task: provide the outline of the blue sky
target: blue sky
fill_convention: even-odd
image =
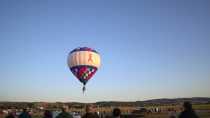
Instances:
[[[209,0],[176,0],[172,1],[166,0],[115,0],[93,1],[71,1],[67,0],[59,1],[41,1],[43,0],[29,1],[25,0],[19,1],[6,1],[0,1],[0,97],[0,101],[70,101],[89,102],[114,100],[125,101],[131,101],[161,98],[194,97],[210,97],[209,89],[210,77],[210,6]],[[93,78],[88,82],[86,94],[82,94],[82,85],[73,75],[69,70],[66,62],[68,54],[71,50],[80,46],[85,46],[94,48],[100,53],[102,63],[101,67]]]

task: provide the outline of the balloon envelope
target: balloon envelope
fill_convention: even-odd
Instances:
[[[87,83],[96,72],[100,66],[100,57],[99,53],[95,50],[87,47],[80,47],[71,51],[68,56],[68,65],[71,71],[79,80],[84,86]]]

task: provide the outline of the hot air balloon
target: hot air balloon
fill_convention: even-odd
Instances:
[[[83,85],[83,94],[86,88],[85,87],[85,86],[87,83],[92,77],[96,72],[100,66],[100,57],[99,53],[95,50],[91,48],[85,47],[80,47],[71,51],[68,56],[68,65],[71,71],[76,77]]]

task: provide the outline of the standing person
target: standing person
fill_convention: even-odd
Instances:
[[[81,117],[84,118],[99,118],[99,117],[95,111],[95,110],[93,105],[87,105],[86,108],[86,113]]]
[[[19,115],[19,118],[31,118],[31,116],[26,109],[23,109],[22,113]]]
[[[45,110],[43,117],[44,118],[53,118],[52,112],[49,110]]]
[[[184,108],[184,109],[179,116],[179,118],[199,118],[196,114],[194,110],[192,108],[192,104],[189,102],[184,102],[183,106]]]
[[[112,116],[113,114],[113,118],[120,118],[121,114],[121,110],[118,108],[114,108],[113,111]]]
[[[64,106],[62,109],[62,112],[58,114],[59,115],[55,117],[57,118],[73,118],[73,116],[67,112],[66,113],[66,108]]]
[[[8,110],[8,116],[7,114],[5,118],[15,118],[16,116],[16,110],[13,108]]]
[[[15,113],[11,111],[10,111],[6,117],[4,118],[15,118]]]
[[[15,116],[11,113],[10,113],[4,118],[15,118]]]

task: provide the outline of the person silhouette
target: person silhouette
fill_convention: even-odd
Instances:
[[[99,117],[95,111],[95,109],[93,105],[87,105],[85,111],[86,109],[86,113],[81,117],[84,118],[99,118]]]
[[[57,118],[73,118],[73,116],[67,112],[66,111],[66,107],[63,107],[62,110],[62,112],[58,114],[59,115],[55,117]]]
[[[9,111],[8,115],[4,118],[15,118],[15,113],[12,109],[12,111]]]
[[[49,110],[45,110],[43,117],[44,118],[53,118],[52,112]]]
[[[26,109],[23,109],[22,113],[19,115],[19,118],[31,118],[31,116]]]
[[[190,102],[186,101],[185,103],[184,101],[183,107],[184,109],[179,116],[179,118],[199,118],[196,114],[192,107],[192,104]]]
[[[113,114],[113,118],[120,118],[121,114],[121,110],[118,108],[114,108],[113,111],[112,116]]]

